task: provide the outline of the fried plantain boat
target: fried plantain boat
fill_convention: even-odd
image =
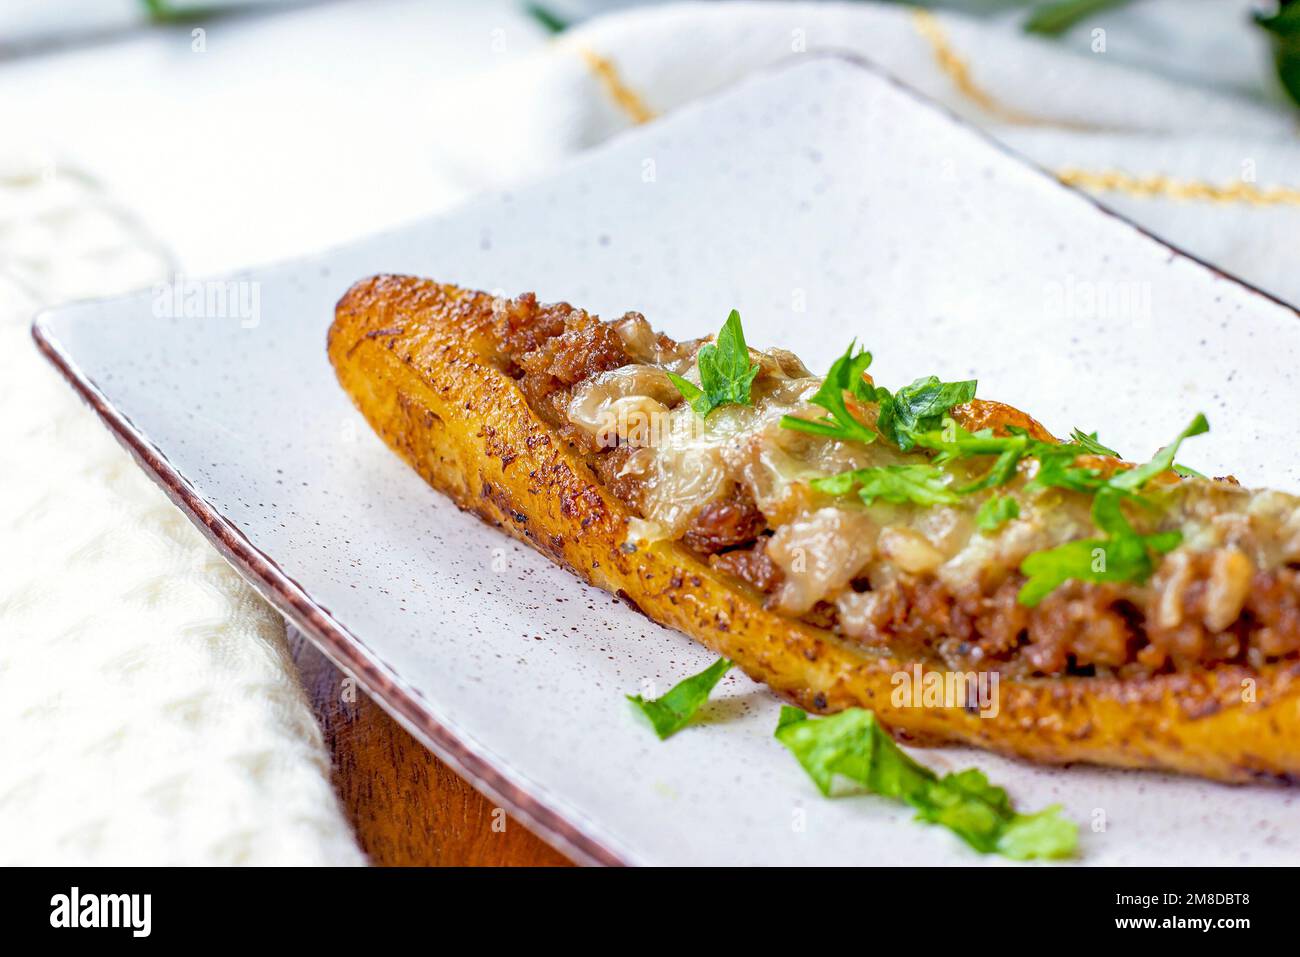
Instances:
[[[702,340],[678,343],[654,331],[639,313],[607,323],[567,304],[541,305],[530,295],[508,299],[413,277],[377,276],[355,284],[338,304],[327,349],[340,383],[378,434],[432,485],[457,503],[663,624],[684,631],[807,711],[871,708],[898,738],[917,744],[962,743],[1045,763],[1079,762],[1190,773],[1228,782],[1300,779],[1300,498],[1173,471],[1163,462],[1137,470],[1092,441],[1060,443],[1032,418],[1004,404],[971,398],[942,409],[947,438],[915,433],[905,442],[837,439],[819,395],[836,394],[785,350],[747,350],[753,373],[747,398],[700,413],[682,394],[699,391]],[[1105,574],[1032,584],[1032,556],[1096,550],[1098,525],[1117,522],[1144,545],[1128,558],[1151,563],[1146,575]],[[900,674],[927,681],[977,673],[997,674],[996,708],[963,701],[899,699]],[[864,364],[850,364],[855,374],[840,397],[849,427],[888,431]],[[1096,510],[1107,482],[1142,494],[1120,495],[1108,521]],[[920,484],[869,493],[867,475]],[[989,454],[956,454],[951,434],[959,435]],[[1043,482],[1049,464],[1072,481]],[[1008,443],[1040,454],[1000,455]]]

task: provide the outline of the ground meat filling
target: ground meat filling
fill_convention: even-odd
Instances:
[[[762,593],[769,594],[774,591],[780,583],[782,576],[781,570],[766,553],[767,537],[763,537],[749,545],[711,556],[709,560],[711,566],[746,582]]]
[[[842,592],[817,602],[798,618],[894,656],[936,660],[951,668],[995,668],[1011,676],[1054,675],[1140,675],[1202,668],[1231,663],[1254,667],[1300,654],[1300,569],[1293,566],[1261,571],[1231,548],[1171,554],[1144,585],[1067,582],[1032,609],[1019,604],[1016,597],[1025,579],[1017,572],[955,592],[931,574],[902,572],[874,589],[865,577],[855,578]],[[566,304],[540,305],[532,295],[499,301],[496,331],[502,367],[515,378],[533,410],[584,452],[601,484],[634,512],[641,512],[644,491],[640,472],[631,466],[636,450],[616,443],[607,447],[567,419],[575,388],[595,376],[630,364],[682,357],[685,347],[652,330],[638,313],[609,324]],[[700,508],[680,541],[712,566],[758,591],[772,608],[785,574],[766,550],[773,531],[748,490],[737,483],[725,496]],[[965,417],[995,412],[1000,422],[1007,416],[986,402]],[[1042,428],[1026,417],[1031,433]]]
[[[606,323],[566,304],[539,305],[533,293],[499,304],[496,330],[504,366],[516,379],[530,405],[545,421],[561,430],[569,440],[591,453],[591,466],[614,495],[635,510],[640,506],[641,489],[638,477],[624,472],[632,449],[619,445],[607,446],[572,427],[567,415],[574,388],[600,373],[626,366],[633,361],[613,323]],[[691,549],[705,556],[752,541],[767,523],[750,495],[737,486],[728,497],[704,506],[685,533],[683,541]],[[619,323],[643,349],[667,354],[678,349],[678,344],[662,334],[652,334],[643,316],[630,312]]]
[[[613,495],[634,511],[640,512],[643,489],[639,475],[627,471],[629,460],[635,450],[627,446],[618,446],[603,450],[591,456],[591,463],[602,483]]]
[[[1183,615],[1176,624],[1162,628],[1159,606],[1167,600],[1157,578],[1151,588],[1069,581],[1032,610],[1016,601],[1024,577],[1014,574],[993,588],[955,594],[934,577],[905,575],[875,592],[863,579],[854,580],[851,600],[861,611],[850,626],[845,619],[843,598],[839,608],[822,603],[801,620],[845,631],[864,645],[901,655],[937,658],[950,668],[995,667],[1011,676],[1116,674],[1120,676],[1168,672],[1232,663],[1254,667],[1300,653],[1300,569],[1254,573],[1241,610],[1223,630],[1205,624],[1214,555],[1194,555],[1195,577],[1183,583]],[[770,596],[781,582],[781,570],[766,554],[766,535],[750,545],[711,556],[710,564]]]
[[[566,304],[539,305],[534,295],[527,294],[499,306],[496,330],[505,367],[516,379],[529,404],[545,421],[561,430],[569,439],[589,445],[567,420],[567,410],[573,387],[596,375],[631,363],[622,339],[610,325]]]
[[[753,543],[758,535],[766,526],[766,520],[749,493],[737,486],[728,497],[704,506],[685,533],[682,540],[687,547],[702,555],[712,555],[737,546]]]

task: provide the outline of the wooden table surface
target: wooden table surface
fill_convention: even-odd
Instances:
[[[509,865],[514,866],[568,866],[570,862],[481,795],[405,731],[290,624],[288,634],[291,652],[331,755],[333,784],[361,847],[374,865],[405,866]]]

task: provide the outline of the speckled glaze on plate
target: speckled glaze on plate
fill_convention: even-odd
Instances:
[[[1029,409],[1059,435],[1080,424],[1134,456],[1147,455],[1203,409],[1215,430],[1186,449],[1187,463],[1252,484],[1300,490],[1292,413],[1299,395],[1300,319],[1294,311],[1144,235],[862,64],[848,59],[805,57],[624,136],[542,180],[317,258],[231,277],[259,284],[261,318],[155,318],[152,293],[59,308],[37,320],[36,341],[161,485],[255,585],[417,736],[560,848],[580,860],[599,863],[990,864],[943,830],[910,823],[910,811],[869,796],[824,800],[772,736],[779,702],[741,674],[727,676],[699,723],[661,744],[629,709],[622,695],[665,687],[708,664],[709,654],[682,635],[662,629],[450,505],[381,445],[337,386],[323,348],[335,301],[354,280],[378,272],[409,272],[469,286],[571,301],[609,317],[632,309],[680,339],[715,330],[734,305],[753,344],[786,346],[823,370],[853,335],[873,349],[877,379],[891,385],[928,373],[981,379],[981,394]],[[1082,826],[1080,862],[1092,864],[1293,863],[1300,858],[1296,791],[1090,768],[1042,769],[973,750],[937,749],[917,753],[939,771],[977,764],[1027,809],[1059,801]]]

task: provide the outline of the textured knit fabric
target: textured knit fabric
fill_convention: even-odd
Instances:
[[[166,261],[86,180],[51,167],[19,165],[0,172],[0,584],[0,864],[311,864],[363,862],[329,783],[327,754],[286,649],[283,623],[144,475],[33,346],[29,325],[40,305],[145,286],[166,274]]]

